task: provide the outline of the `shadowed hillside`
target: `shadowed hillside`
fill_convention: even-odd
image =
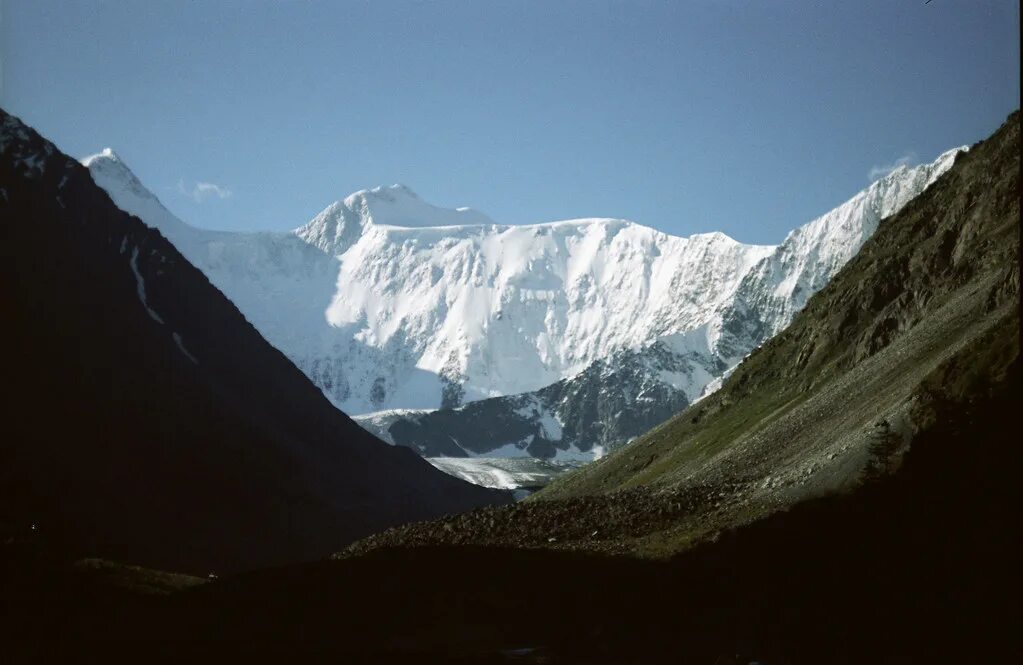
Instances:
[[[8,396],[2,403],[7,430],[0,445],[0,526],[4,538],[42,538],[58,550],[205,574],[313,559],[384,527],[509,500],[505,495],[464,483],[438,471],[410,451],[383,445],[341,413],[279,352],[268,344],[220,292],[158,233],[115,207],[85,168],[10,115],[0,112],[0,240],[5,248],[0,298],[10,317],[4,327]]]

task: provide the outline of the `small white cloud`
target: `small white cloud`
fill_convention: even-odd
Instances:
[[[179,181],[177,187],[180,194],[192,199],[197,203],[201,203],[211,198],[215,197],[221,199],[226,199],[232,197],[232,191],[225,187],[209,182],[197,182],[190,188],[185,186],[184,181]]]
[[[912,166],[918,162],[917,155],[913,152],[909,152],[894,161],[893,163],[884,165],[875,165],[869,170],[868,179],[872,182],[886,176],[898,168],[904,166]]]

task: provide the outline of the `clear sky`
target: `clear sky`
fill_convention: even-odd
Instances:
[[[0,103],[77,157],[112,146],[173,211],[191,224],[222,229],[288,229],[302,224],[331,202],[361,188],[401,182],[435,205],[476,207],[501,223],[526,223],[587,216],[624,217],[677,235],[719,230],[746,242],[778,243],[788,230],[835,206],[867,185],[871,172],[900,161],[929,160],[947,148],[982,139],[1019,105],[1019,13],[1015,0],[901,0],[830,2],[595,2],[283,2],[2,0],[3,84]]]

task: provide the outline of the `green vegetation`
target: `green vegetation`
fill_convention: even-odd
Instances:
[[[142,594],[164,595],[192,588],[207,583],[208,579],[183,574],[161,571],[100,559],[84,559],[74,563],[74,570],[85,578],[89,578],[95,583]]]

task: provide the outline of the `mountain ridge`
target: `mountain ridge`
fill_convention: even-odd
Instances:
[[[455,409],[367,414],[355,419],[383,439],[414,448],[426,456],[507,455],[514,447],[524,454],[544,458],[595,458],[643,433],[715,390],[723,376],[751,351],[784,328],[812,294],[821,289],[870,236],[881,219],[900,209],[950,166],[963,147],[944,152],[930,165],[900,169],[881,179],[839,207],[788,234],[785,241],[747,270],[730,297],[717,311],[720,326],[713,344],[701,346],[686,337],[700,333],[700,327],[683,335],[666,335],[638,348],[623,348],[599,359],[575,375],[532,392],[479,400]],[[559,424],[551,437],[551,422]]]
[[[388,221],[400,221],[410,202],[428,207],[403,186],[361,191],[330,206],[292,234],[236,234],[195,229],[176,219],[151,195],[139,197],[130,178],[126,187],[103,168],[103,155],[87,160],[97,182],[123,207],[161,230],[233,300],[273,344],[284,351],[339,407],[356,415],[392,406],[427,409],[458,406],[490,397],[545,389],[619,353],[663,342],[686,368],[676,379],[644,378],[644,382],[689,403],[788,315],[771,318],[761,310],[778,304],[754,292],[740,311],[724,311],[752,272],[778,247],[743,245],[718,232],[678,238],[623,220],[587,219],[521,226],[486,223],[426,227],[373,224],[374,211]],[[946,165],[948,152],[933,164],[896,171],[864,191],[870,193],[890,181],[911,190],[873,198],[861,193],[860,217],[874,219],[891,200],[901,204]],[[589,440],[580,443],[556,442],[554,448],[584,452],[597,443]],[[444,222],[461,221],[475,211],[447,211]],[[777,289],[767,268],[759,288]],[[848,254],[849,247],[825,247],[832,257]],[[617,395],[607,408],[629,404],[629,396]],[[791,287],[817,288],[813,275]],[[837,223],[839,231],[854,239],[857,229],[841,229],[848,216]],[[643,428],[657,415],[634,418]],[[826,271],[835,267],[826,260],[815,268]],[[545,411],[557,418],[558,410],[547,404]],[[397,200],[398,214],[385,212]]]

